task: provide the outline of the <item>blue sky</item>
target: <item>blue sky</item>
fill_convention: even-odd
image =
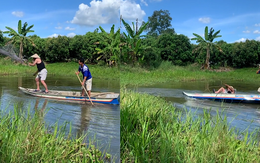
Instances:
[[[82,35],[88,32],[92,32],[101,25],[108,32],[114,23],[117,29],[120,25],[120,15],[122,15],[123,19],[129,22],[134,22],[136,18],[141,21],[147,21],[149,16],[151,16],[155,10],[169,10],[172,19],[171,23],[177,34],[184,34],[190,38],[194,37],[192,33],[196,33],[203,36],[205,26],[212,27],[216,30],[220,30],[221,38],[216,39],[216,41],[221,40],[231,43],[238,41],[244,41],[247,39],[260,41],[260,0],[251,0],[247,1],[243,0],[213,0],[209,1],[203,0],[98,0],[52,0],[38,1],[26,0],[22,1],[18,0],[10,0],[1,2],[0,11],[0,30],[5,31],[7,26],[17,30],[18,20],[22,19],[22,23],[26,22],[30,25],[34,24],[33,28],[36,32],[32,33],[44,38],[62,35],[73,37],[75,35]]]

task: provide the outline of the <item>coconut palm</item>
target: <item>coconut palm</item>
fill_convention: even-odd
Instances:
[[[203,67],[206,69],[207,69],[211,66],[209,64],[210,56],[210,52],[214,49],[212,48],[217,48],[222,54],[223,52],[222,50],[217,44],[213,43],[213,41],[215,38],[222,37],[221,35],[217,35],[220,33],[220,30],[214,33],[214,29],[212,27],[208,33],[208,26],[206,26],[205,29],[204,35],[205,39],[204,39],[199,35],[194,33],[192,34],[196,37],[191,39],[192,40],[196,40],[196,43],[198,43],[197,47],[193,50],[195,51],[199,51],[200,53],[204,50],[206,50],[206,58],[205,63]]]
[[[32,32],[34,32],[35,31],[30,29],[33,28],[34,25],[32,25],[27,28],[28,24],[29,23],[25,22],[22,27],[22,23],[20,19],[18,22],[18,32],[17,32],[13,29],[9,27],[6,26],[6,27],[8,30],[9,31],[5,31],[3,32],[9,35],[7,36],[11,36],[11,40],[7,43],[19,44],[20,46],[19,58],[22,58],[23,56],[23,47],[28,43],[26,42],[30,42],[33,46],[35,46],[33,42],[30,38],[26,37],[27,33]]]

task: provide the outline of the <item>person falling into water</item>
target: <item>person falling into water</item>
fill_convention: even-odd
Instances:
[[[226,88],[226,89],[223,87],[222,87],[217,91],[213,90],[213,93],[217,93],[215,94],[222,93],[227,93],[234,94],[235,93],[235,89],[233,88],[234,87],[227,84],[225,84]]]
[[[84,87],[85,87],[90,98],[91,96],[92,80],[91,72],[90,71],[87,65],[84,64],[84,59],[82,58],[78,60],[79,66],[78,71],[74,73],[78,74],[77,75],[81,72],[83,76],[82,87]],[[84,88],[82,90],[82,96],[86,95],[85,94]]]
[[[45,87],[45,91],[43,92],[48,93],[47,83],[46,85],[45,81],[47,76],[47,71],[45,67],[45,65],[41,59],[37,54],[35,54],[31,56],[33,58],[33,62],[28,64],[31,66],[33,66],[37,65],[37,70],[33,75],[34,77],[37,73],[37,75],[35,79],[37,87],[36,92],[40,91],[39,81],[41,81],[42,85]]]

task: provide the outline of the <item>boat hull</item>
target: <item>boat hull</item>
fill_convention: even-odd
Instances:
[[[118,93],[108,92],[100,92],[102,93],[95,92],[91,92],[91,98],[89,99],[88,96],[80,96],[81,94],[81,92],[69,91],[65,91],[51,90],[50,89],[48,93],[42,92],[44,91],[37,92],[36,93],[34,89],[19,87],[19,88],[23,93],[37,97],[48,98],[53,99],[66,101],[73,102],[90,102],[90,100],[94,103],[111,104],[119,105],[119,97],[120,97]]]
[[[256,94],[233,94],[221,93],[217,94],[213,93],[189,93],[183,92],[183,94],[187,96],[187,97],[199,99],[206,99],[210,100],[219,101],[235,103],[260,103],[260,95]]]

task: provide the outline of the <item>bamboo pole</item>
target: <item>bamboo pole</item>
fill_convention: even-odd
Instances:
[[[83,88],[84,89],[86,94],[87,94],[92,105],[94,105],[87,91],[86,90],[84,85]],[[82,83],[78,75],[79,74],[76,74],[80,82],[81,83]]]

